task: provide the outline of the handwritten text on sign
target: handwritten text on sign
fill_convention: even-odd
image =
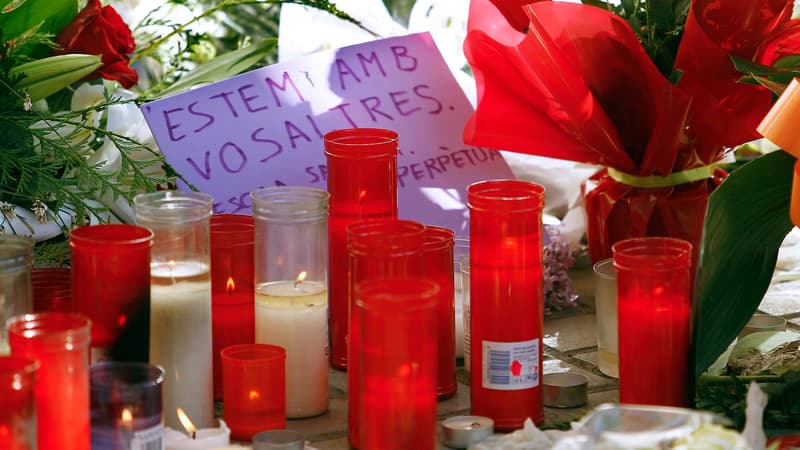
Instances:
[[[377,41],[313,55],[304,58],[259,69],[222,81],[144,105],[143,112],[167,160],[200,190],[214,195],[214,212],[248,213],[251,207],[249,193],[260,187],[275,185],[303,185],[326,189],[326,168],[322,137],[328,131],[344,128],[369,127],[392,129],[400,135],[400,155],[398,160],[399,208],[401,217],[453,228],[457,233],[466,229],[465,187],[475,181],[494,178],[511,178],[512,174],[497,151],[465,146],[461,138],[462,129],[473,109],[451,75],[429,34],[421,33]]]

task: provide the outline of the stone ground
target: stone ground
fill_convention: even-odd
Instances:
[[[589,381],[589,402],[582,407],[567,409],[545,408],[546,421],[543,428],[563,427],[571,421],[578,420],[599,404],[618,401],[617,380],[601,373],[597,366],[596,321],[594,312],[591,267],[573,269],[571,276],[575,289],[580,296],[579,306],[573,310],[558,312],[545,318],[544,349],[544,373],[573,372],[585,375]],[[788,237],[781,251],[773,283],[760,306],[759,312],[785,317],[788,323],[788,328],[800,332],[800,232],[795,229]],[[330,408],[328,412],[315,418],[288,421],[287,428],[303,433],[314,448],[321,450],[339,450],[349,449],[347,442],[347,414],[346,373],[330,370]],[[437,412],[440,420],[450,416],[470,414],[470,401],[468,375],[460,366],[458,372],[458,393],[452,398],[439,402]]]

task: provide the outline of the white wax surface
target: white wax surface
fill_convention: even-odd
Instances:
[[[297,284],[293,281],[278,281],[257,286],[255,299],[256,329],[256,342],[281,346],[287,350],[286,367],[286,413],[289,418],[309,417],[326,412],[328,404],[328,298],[324,282],[306,281]]]
[[[163,366],[165,373],[163,387],[163,409],[166,425],[175,429],[183,429],[176,415],[177,407],[182,408],[198,428],[213,426],[213,410],[211,288],[208,264],[190,261],[171,264],[152,264],[151,269],[151,300],[150,363]]]
[[[197,430],[195,439],[192,439],[190,435],[184,432],[180,432],[170,428],[165,428],[164,433],[164,442],[165,450],[183,450],[206,449],[214,449],[227,448],[230,444],[230,431],[224,421],[220,420],[220,426],[216,428],[202,428]]]

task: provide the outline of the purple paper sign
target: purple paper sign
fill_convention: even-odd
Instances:
[[[474,181],[514,177],[499,152],[465,145],[462,140],[463,127],[472,112],[472,107],[454,79],[429,34],[419,33],[318,53],[299,59],[262,68],[180,94],[145,104],[141,109],[166,159],[193,185],[214,197],[214,212],[250,213],[249,193],[257,188],[274,185],[301,185],[327,189],[326,166],[322,136],[329,131],[342,128],[369,127],[392,129],[399,134],[400,155],[398,159],[399,217],[453,229],[458,235],[467,233],[466,187]]]

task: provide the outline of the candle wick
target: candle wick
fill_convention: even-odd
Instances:
[[[303,281],[301,280],[296,280],[294,284],[294,288],[297,289],[298,285],[299,284]]]
[[[192,431],[192,439],[195,440],[196,438],[196,431]]]

